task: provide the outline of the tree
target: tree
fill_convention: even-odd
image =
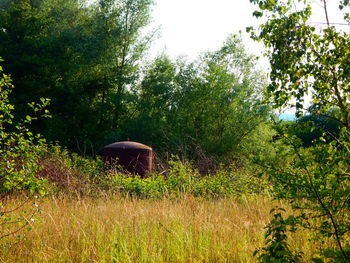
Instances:
[[[14,101],[18,113],[24,112],[24,106],[29,101],[44,95],[52,99],[51,110],[53,118],[39,127],[50,141],[58,140],[63,144],[75,150],[91,144],[93,148],[100,144],[105,136],[119,129],[128,113],[127,102],[130,93],[128,87],[138,79],[139,63],[153,36],[152,34],[141,35],[141,31],[149,22],[149,16],[151,0],[103,0],[95,2],[72,0],[15,0],[6,0],[1,2],[0,27],[0,53],[8,62],[8,69],[12,74],[14,82],[17,88],[14,94]]]
[[[205,151],[223,159],[231,160],[238,157],[239,153],[242,153],[242,148],[246,139],[255,131],[260,124],[265,122],[269,114],[269,107],[262,104],[262,89],[266,85],[265,78],[262,73],[255,68],[254,63],[257,61],[255,57],[247,53],[239,37],[234,35],[226,40],[218,51],[206,53],[200,62],[198,80],[191,95],[186,97],[192,101],[186,101],[188,111],[186,113],[189,119],[188,123],[193,123],[195,132],[192,138],[198,138],[202,147]]]
[[[288,134],[294,135],[301,139],[304,147],[308,147],[313,146],[318,139],[322,137],[328,142],[330,142],[339,137],[340,131],[343,125],[335,116],[338,116],[337,111],[328,111],[325,115],[318,113],[313,112],[311,108],[310,113],[303,116],[299,118],[294,122],[290,123],[288,129],[287,127]]]
[[[309,22],[312,12],[312,7],[309,1],[295,1],[299,5],[293,5],[294,1],[282,1],[278,0],[266,1],[250,0],[261,9],[253,14],[257,17],[265,16],[269,20],[256,31],[249,28],[253,38],[264,43],[271,66],[270,78],[271,82],[267,90],[267,94],[271,99],[275,107],[291,105],[300,113],[303,109],[306,96],[310,96],[315,107],[314,109],[323,112],[335,106],[339,108],[341,114],[340,118],[345,127],[349,128],[349,106],[347,102],[349,98],[349,66],[350,52],[348,48],[350,41],[349,35],[345,30],[341,30],[329,21],[328,10],[328,1],[320,1],[323,6],[325,17],[325,23],[316,28],[315,24]],[[349,4],[347,0],[337,1],[344,16],[344,27],[349,21],[349,15],[344,10]],[[291,98],[296,99],[295,103],[290,103]]]
[[[113,0],[101,0],[97,7],[97,17],[105,35],[104,38],[104,49],[106,53],[103,59],[108,67],[107,71],[111,74],[110,84],[112,87],[105,87],[102,93],[100,107],[103,109],[111,108],[107,114],[101,114],[100,124],[109,120],[108,125],[113,129],[121,127],[121,120],[128,117],[124,116],[127,111],[126,100],[130,94],[128,88],[138,80],[139,64],[148,48],[154,36],[155,31],[143,36],[141,30],[148,25],[150,18],[149,12],[153,0],[121,0],[117,1]]]
[[[159,150],[169,148],[169,146],[174,144],[174,141],[178,135],[174,128],[176,120],[175,106],[178,102],[176,96],[179,90],[176,79],[178,72],[178,65],[165,55],[161,55],[154,60],[147,68],[144,74],[144,76],[138,88],[136,89],[138,97],[135,107],[136,114],[128,123],[128,127],[125,132],[136,139],[151,145]]]
[[[15,208],[8,200],[8,196],[12,194],[21,194],[24,196],[45,195],[45,180],[37,175],[40,168],[39,161],[40,157],[45,151],[45,141],[39,134],[35,134],[30,131],[28,127],[31,122],[37,118],[43,110],[43,116],[48,116],[48,111],[43,109],[48,105],[49,101],[42,98],[40,103],[29,103],[30,107],[34,110],[34,116],[27,115],[25,119],[20,122],[14,122],[14,107],[10,102],[10,96],[14,87],[11,82],[10,76],[4,74],[0,65],[0,175],[0,220],[1,224],[0,235],[0,240],[2,244],[5,239],[19,234],[28,224],[38,210],[36,201],[31,209],[29,210],[27,215],[21,216],[16,215],[17,210],[22,211],[24,204],[30,200],[28,199]]]
[[[199,161],[201,158],[208,157],[218,162],[230,162],[234,159],[241,159],[246,139],[257,130],[258,126],[266,121],[270,109],[261,103],[261,90],[264,85],[264,78],[261,73],[253,68],[255,58],[246,52],[238,36],[230,36],[219,51],[206,53],[196,61],[191,63],[181,59],[172,62],[166,55],[159,56],[147,69],[139,88],[139,100],[137,106],[137,115],[130,126],[136,128],[132,131],[128,131],[132,138],[137,138],[159,149],[169,150],[170,149],[187,158]]]
[[[330,141],[325,140],[326,132],[318,142],[308,149],[301,148],[297,140],[284,135],[285,140],[294,147],[295,153],[291,158],[290,164],[282,169],[271,169],[271,179],[275,186],[276,197],[289,200],[299,214],[295,217],[299,227],[305,227],[313,230],[315,234],[324,238],[333,238],[334,246],[320,250],[320,258],[313,258],[314,262],[323,262],[328,259],[334,262],[349,262],[349,232],[350,226],[349,215],[350,207],[349,195],[350,191],[349,172],[349,134],[350,130],[349,121],[349,78],[350,52],[348,48],[350,41],[349,35],[345,30],[338,27],[329,20],[328,8],[329,2],[325,0],[321,2],[325,17],[325,23],[317,25],[310,23],[310,18],[312,14],[312,6],[309,1],[259,0],[249,0],[260,8],[253,13],[257,17],[264,17],[268,20],[256,30],[249,28],[253,38],[263,42],[267,49],[267,55],[271,62],[270,84],[266,92],[270,102],[277,108],[284,106],[291,105],[295,107],[299,116],[305,107],[305,98],[310,95],[313,105],[313,114],[327,115],[330,109],[334,109],[341,124],[340,137],[335,137]],[[346,11],[350,1],[337,1],[339,8],[344,17],[344,26],[348,26],[349,20],[349,15]],[[296,103],[290,102],[293,97]]]

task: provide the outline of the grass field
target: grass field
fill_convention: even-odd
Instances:
[[[206,200],[194,198],[190,196],[172,200],[144,200],[113,196],[115,197],[71,199],[50,197],[42,203],[40,216],[32,223],[33,229],[27,233],[26,238],[13,246],[3,249],[0,258],[2,262],[158,262],[256,262],[252,255],[253,251],[263,244],[264,225],[269,221],[269,210],[277,204],[264,197],[254,196],[216,200]],[[306,238],[298,238],[291,243],[298,247],[305,247]]]

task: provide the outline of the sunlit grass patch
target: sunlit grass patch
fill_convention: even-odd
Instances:
[[[234,199],[228,198],[217,200],[211,200],[185,196],[174,200],[162,199],[155,200],[128,198],[118,196],[94,198],[69,199],[65,198],[48,198],[43,203],[40,219],[33,224],[33,230],[26,235],[26,239],[2,252],[0,258],[2,262],[256,262],[252,255],[254,250],[263,244],[264,226],[270,219],[269,210],[277,204],[270,201],[267,197],[250,195]],[[306,242],[302,237],[298,237],[295,243],[299,246],[303,246]]]

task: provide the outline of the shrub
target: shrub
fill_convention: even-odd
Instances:
[[[289,247],[288,241],[288,237],[287,232],[295,232],[296,228],[295,229],[296,221],[293,216],[289,216],[286,220],[281,213],[286,211],[280,208],[270,210],[274,217],[266,227],[265,239],[265,243],[266,247],[259,249],[254,252],[254,255],[258,255],[259,262],[264,263],[296,263],[301,262],[301,254],[293,252]]]
[[[269,179],[274,187],[274,195],[276,199],[289,201],[294,211],[295,229],[308,229],[313,231],[314,239],[319,245],[319,253],[312,260],[315,262],[349,262],[350,242],[350,234],[349,236],[350,222],[349,214],[350,206],[350,183],[349,179],[350,155],[350,135],[349,131],[343,128],[338,138],[329,143],[325,140],[326,133],[309,148],[300,147],[301,143],[297,138],[287,135],[280,137],[286,142],[293,146],[294,150],[289,163],[283,167],[278,167],[271,165],[269,172]]]
[[[50,187],[50,193],[53,194],[61,192],[80,195],[83,194],[89,194],[95,191],[94,181],[97,180],[103,169],[103,165],[102,160],[98,158],[96,159],[82,157],[75,153],[71,153],[58,145],[48,147],[48,152],[40,159],[41,168],[39,172],[40,177],[48,180]]]
[[[27,199],[18,207],[11,207],[11,203],[8,202],[10,194],[41,195],[46,194],[45,187],[45,179],[36,176],[40,168],[39,161],[40,157],[45,150],[45,140],[38,134],[34,134],[27,128],[33,120],[37,119],[40,112],[44,112],[41,116],[48,116],[48,111],[43,109],[48,105],[49,100],[42,98],[40,103],[30,103],[29,106],[34,110],[34,117],[28,116],[21,122],[15,123],[13,113],[14,107],[9,101],[9,96],[13,88],[10,77],[4,73],[0,66],[0,215],[1,227],[0,238],[2,239],[16,234],[26,226],[37,210],[37,203],[32,207],[32,211],[25,216],[21,215],[14,216],[13,212],[19,210],[27,203]]]
[[[167,173],[162,175],[155,173],[147,178],[141,179],[140,176],[127,174],[120,172],[112,172],[108,173],[100,180],[99,185],[104,189],[121,192],[128,195],[144,198],[178,197],[185,194],[208,198],[216,198],[251,193],[260,193],[267,190],[267,185],[264,179],[254,177],[242,171],[237,171],[231,168],[221,168],[214,174],[203,176],[197,170],[193,168],[191,164],[186,164],[180,161],[170,161]]]

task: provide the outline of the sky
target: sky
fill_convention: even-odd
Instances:
[[[191,59],[196,58],[201,52],[212,51],[220,48],[223,42],[230,34],[242,32],[242,38],[248,52],[256,55],[261,56],[264,50],[262,45],[251,40],[245,30],[247,26],[257,26],[262,22],[251,15],[256,7],[247,0],[155,0],[155,5],[152,12],[153,22],[152,27],[156,27],[160,26],[160,38],[154,43],[152,51],[153,57],[165,50],[167,54],[173,57],[179,56],[186,56]],[[312,20],[316,23],[324,20],[324,12],[321,0],[311,0],[314,6]],[[341,15],[337,14],[338,1],[328,0],[329,14],[331,22],[342,22]],[[268,69],[268,63],[266,58],[260,60],[262,69]]]
[[[253,5],[247,0],[157,0],[153,10],[153,26],[159,25],[161,37],[156,42],[152,52],[158,53],[165,49],[168,54],[174,57],[181,55],[187,56],[192,60],[199,54],[203,52],[216,50],[221,47],[224,40],[232,33],[237,33],[241,30],[243,34],[244,41],[249,51],[258,55],[262,53],[262,47],[259,48],[257,44],[252,41],[245,32],[245,27],[253,25],[258,25],[257,19],[252,17],[252,12],[255,10]]]

